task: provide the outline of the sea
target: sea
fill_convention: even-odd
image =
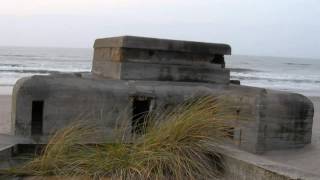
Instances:
[[[320,96],[320,59],[296,58],[270,57],[240,55],[226,56],[226,67],[231,69],[231,79],[240,80],[242,85],[259,87],[278,90],[300,93],[309,96]],[[93,49],[77,48],[58,48],[36,47],[0,47],[0,93],[10,93],[15,82],[20,78],[33,75],[46,75],[59,72],[90,72],[93,55]]]

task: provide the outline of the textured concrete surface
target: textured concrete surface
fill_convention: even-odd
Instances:
[[[314,120],[313,127],[312,142],[311,144],[304,147],[304,148],[284,150],[272,151],[270,151],[263,155],[266,158],[270,159],[274,161],[283,163],[310,172],[320,175],[320,97],[310,97],[310,98],[314,104],[315,108]]]
[[[223,83],[225,84],[229,83],[230,75],[230,71],[227,69],[223,69],[213,64],[199,65],[171,65],[161,64],[141,63],[127,62],[119,63],[111,61],[107,61],[102,64],[98,64],[95,70],[103,73],[102,74],[98,73],[104,77],[112,79],[131,80],[145,80],[149,81],[153,80],[164,81],[197,82]]]
[[[184,41],[169,40],[127,36],[122,37],[109,38],[101,39],[97,39],[94,46],[94,54],[92,66],[92,74],[106,78],[126,80],[151,80],[164,81],[207,82],[222,83],[229,84],[230,72],[228,69],[224,69],[225,64],[224,59],[224,55],[231,55],[231,46],[223,44],[204,43]]]
[[[13,129],[16,135],[31,137],[36,141],[41,142],[46,141],[46,137],[58,129],[62,128],[74,121],[86,119],[105,127],[105,135],[110,136],[117,119],[124,109],[128,110],[128,116],[132,117],[132,98],[137,97],[148,97],[154,101],[154,108],[162,108],[179,103],[193,96],[202,94],[221,95],[225,95],[228,102],[234,109],[235,115],[239,116],[239,120],[243,115],[249,120],[245,121],[238,121],[240,128],[236,130],[235,141],[239,147],[248,151],[256,153],[261,153],[273,149],[283,149],[300,147],[310,142],[311,134],[313,106],[309,100],[301,95],[244,86],[206,83],[161,81],[134,81],[93,79],[89,76],[83,77],[68,75],[53,76],[35,76],[19,80],[14,89],[13,100]],[[44,101],[43,120],[43,134],[39,137],[31,135],[32,101]]]
[[[313,127],[312,144],[308,145],[303,148],[288,150],[284,150],[270,151],[263,155],[264,158],[277,162],[291,166],[304,171],[309,172],[320,175],[320,159],[316,157],[320,157],[320,97],[310,97],[310,98],[314,104],[315,108],[314,120]],[[0,111],[1,114],[6,114],[5,116],[1,116],[0,119],[1,129],[0,133],[5,133],[9,130],[11,126],[10,115],[10,106],[7,104],[11,104],[11,96],[9,95],[2,96],[0,98],[0,106],[6,108],[1,108]],[[0,148],[8,146],[6,144],[0,145]],[[8,94],[11,92],[7,92]],[[4,131],[4,129],[8,129]]]
[[[224,148],[224,155],[226,171],[225,173],[226,177],[224,178],[227,180],[291,180],[295,179],[304,180],[320,180],[320,175],[315,174],[307,172],[301,169],[294,168],[290,166],[272,161],[256,155],[235,149],[234,148],[225,146]]]
[[[165,39],[149,38],[130,36],[122,36],[120,37],[115,37],[99,39],[95,40],[94,48],[117,47],[124,48],[147,49],[166,51],[172,51],[181,52],[207,54],[226,54],[231,55],[231,48],[229,45],[225,44],[210,43],[198,42],[189,41],[171,40]]]
[[[24,144],[33,143],[30,139],[26,137],[22,137],[5,134],[0,134],[0,146],[4,146],[14,144]]]
[[[293,149],[298,147],[302,147],[311,142],[313,119],[314,110],[312,102],[308,99],[301,95],[295,94],[285,93],[281,93],[270,91],[262,95],[261,102],[259,109],[259,124],[258,147],[258,152],[261,147],[263,152],[271,150],[284,149]]]

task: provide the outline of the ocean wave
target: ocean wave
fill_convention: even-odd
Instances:
[[[39,69],[35,70],[27,69],[22,69],[20,70],[0,70],[0,74],[1,72],[6,73],[27,73],[31,74],[35,73],[40,74],[51,74],[65,72],[81,72],[79,73],[86,72],[90,72],[90,70],[82,70],[84,69],[80,70],[76,69],[62,70],[49,70]]]
[[[55,56],[39,55],[33,55],[17,54],[0,54],[0,57],[16,57],[21,58],[21,57],[30,59],[31,58],[39,59],[40,58],[49,58],[64,59],[74,58],[78,59],[78,58],[82,59],[86,59],[82,56],[74,56],[70,55],[64,56],[63,55],[59,56],[60,55]]]
[[[24,67],[24,65],[20,64],[4,64],[0,63],[0,67]]]
[[[81,63],[73,62],[73,64],[69,62],[67,63],[61,63],[57,62],[48,64],[49,63],[34,63],[30,62],[30,63],[19,64],[15,63],[9,64],[11,63],[0,63],[0,73],[6,73],[10,72],[19,73],[46,73],[67,72],[87,72],[91,70],[91,65],[90,65],[86,63]]]
[[[233,79],[244,80],[253,80],[257,81],[262,80],[266,80],[270,82],[286,82],[303,83],[320,83],[320,80],[301,79],[286,79],[276,78],[260,77],[255,77],[243,76],[231,75],[232,80]]]
[[[36,55],[38,56],[33,55],[19,54],[0,54],[0,57],[26,57],[31,58],[29,57],[37,58],[46,57],[44,56],[40,56]]]
[[[231,72],[243,73],[256,72],[261,72],[263,71],[254,70],[254,69],[240,68],[229,68]]]
[[[283,63],[287,65],[301,66],[310,66],[311,64],[297,63]]]

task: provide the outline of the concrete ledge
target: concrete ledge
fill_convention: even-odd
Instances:
[[[13,144],[31,144],[34,142],[31,139],[19,136],[10,135],[4,134],[0,134],[0,150],[1,148],[1,147]]]
[[[268,160],[256,155],[249,153],[230,147],[224,146],[223,148],[226,153],[224,154],[226,171],[225,170],[225,175],[224,180],[283,180],[319,180],[320,176],[307,172],[285,165]]]

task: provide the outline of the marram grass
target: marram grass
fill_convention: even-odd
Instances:
[[[120,136],[125,136],[120,134],[118,140],[111,144],[88,145],[84,145],[80,143],[83,139],[92,137],[98,134],[94,126],[89,126],[83,123],[74,124],[58,132],[53,136],[41,155],[24,165],[23,167],[10,170],[11,173],[16,174],[37,176],[81,177],[84,179],[105,179],[103,178],[119,179],[214,179],[220,176],[223,170],[223,161],[220,150],[218,145],[228,140],[229,134],[232,127],[234,116],[231,108],[226,105],[221,98],[215,98],[208,96],[200,98],[193,98],[169,110],[156,110],[148,115],[146,118],[148,125],[143,135],[134,136],[130,143],[125,143]],[[126,127],[120,127],[123,129],[131,129]],[[126,131],[121,132],[128,134]]]

